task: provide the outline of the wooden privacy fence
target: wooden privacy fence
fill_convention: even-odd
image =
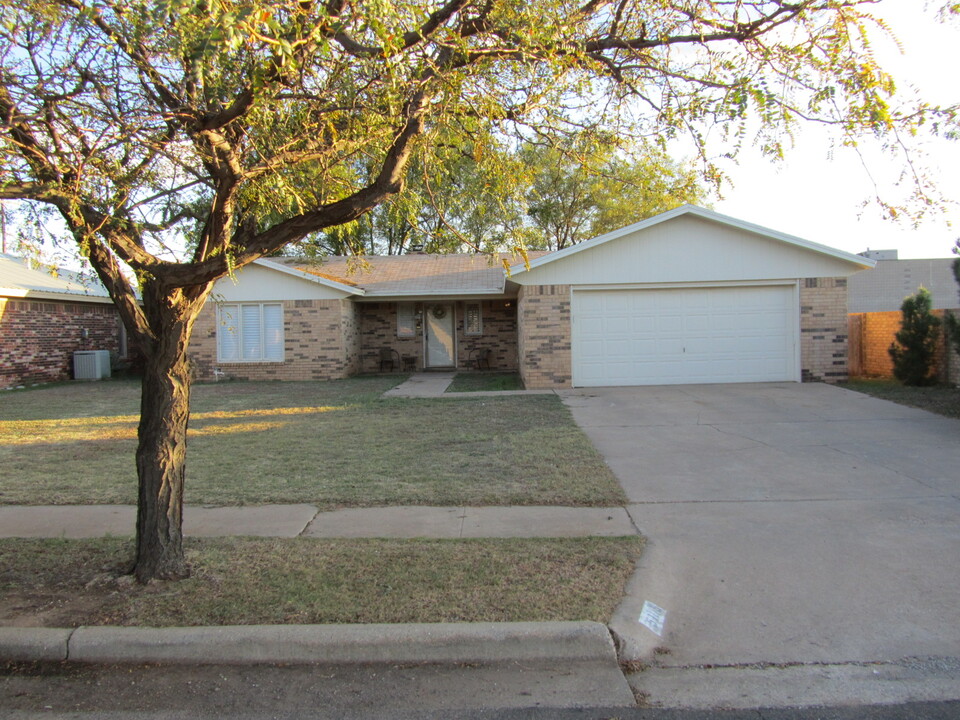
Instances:
[[[895,340],[895,335],[901,326],[901,311],[896,311],[883,312],[857,313],[848,314],[849,350],[849,373],[851,377],[875,377],[880,378],[893,377],[893,363],[888,351]],[[934,362],[938,379],[942,382],[955,383],[960,382],[960,359],[948,339],[945,325],[941,326],[941,330]],[[947,311],[960,315],[960,309],[954,310],[933,310],[934,314],[942,318]]]

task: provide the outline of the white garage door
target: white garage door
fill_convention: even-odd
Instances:
[[[799,313],[794,286],[753,286],[642,290],[574,291],[572,309],[572,354],[574,387],[601,386],[785,381],[799,380],[796,345],[799,332]]]

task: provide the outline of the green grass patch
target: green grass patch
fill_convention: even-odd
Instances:
[[[848,381],[842,387],[900,404],[925,410],[952,418],[960,418],[960,388],[945,386],[916,387],[903,385],[899,381],[891,379],[858,379]]]
[[[620,538],[432,540],[352,540],[229,538],[186,539],[186,552],[194,574],[186,581],[138,586],[119,574],[130,557],[131,542],[124,539],[66,540],[0,539],[0,625],[39,625],[69,627],[84,625],[181,626],[240,624],[385,623],[581,620],[608,621],[643,549],[642,537]]]
[[[523,390],[524,386],[518,373],[494,372],[473,372],[469,373],[458,373],[451,384],[445,392],[478,392]]]
[[[330,382],[240,382],[198,385],[193,388],[185,502],[193,504],[228,505],[307,502],[323,508],[398,505],[622,505],[626,499],[614,476],[556,395],[426,399],[381,399],[382,393],[402,380],[401,376],[377,376]],[[0,504],[134,504],[136,497],[135,449],[139,402],[139,384],[126,382],[76,384],[0,395]]]

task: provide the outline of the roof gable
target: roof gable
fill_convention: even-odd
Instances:
[[[690,205],[686,205],[532,261],[528,270],[521,265],[513,266],[511,279],[519,284],[604,284],[710,282],[781,279],[823,276],[845,276],[874,264],[872,260]]]
[[[214,295],[220,302],[251,302],[301,300],[338,300],[363,293],[359,290],[329,279],[310,275],[276,262],[274,258],[259,259],[237,271],[234,276],[223,277],[217,280],[214,290]]]

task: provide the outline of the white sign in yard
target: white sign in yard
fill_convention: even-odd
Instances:
[[[666,615],[666,611],[657,605],[648,601],[645,601],[638,621],[653,632],[658,636],[662,636]]]

